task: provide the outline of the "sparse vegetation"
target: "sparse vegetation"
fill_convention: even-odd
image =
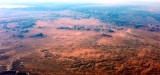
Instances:
[[[0,12],[4,13],[9,12],[10,15],[0,15],[0,60],[0,72],[10,69],[8,70],[17,70],[23,74],[24,73],[28,72],[32,75],[67,75],[65,74],[74,75],[94,75],[98,74],[103,75],[116,75],[120,74],[125,75],[144,75],[151,74],[156,75],[160,74],[160,21],[159,10],[153,11],[149,11],[155,9],[155,7],[147,6],[139,6],[135,5],[131,6],[110,6],[98,5],[78,4],[74,5],[70,4],[64,5],[66,4],[51,4],[53,3],[44,5],[39,4],[32,8],[10,9],[5,10],[0,8]],[[27,71],[22,73],[21,70]],[[160,5],[156,5],[158,8]],[[15,73],[15,71],[12,72]]]

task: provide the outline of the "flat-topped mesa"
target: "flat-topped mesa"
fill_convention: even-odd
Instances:
[[[101,34],[102,37],[106,37],[111,38],[113,36],[108,34],[102,33],[104,34]]]
[[[109,29],[108,32],[112,33],[115,32],[113,29]]]
[[[83,31],[81,30],[85,31],[89,31],[100,32],[104,31],[102,32],[108,32],[112,33],[116,31],[107,27],[99,26],[85,26],[81,25],[83,26],[77,25],[75,25],[71,27],[69,26],[61,26],[56,28],[56,29],[61,30],[74,30]],[[114,29],[116,29],[115,27]],[[122,28],[121,30],[123,30]]]
[[[37,33],[39,34],[36,34],[29,37],[36,38],[41,38],[46,36],[42,33]]]
[[[58,27],[57,29],[69,30],[72,30],[72,28],[68,27]]]

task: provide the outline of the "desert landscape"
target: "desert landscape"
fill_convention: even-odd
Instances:
[[[32,75],[159,75],[160,73],[160,10],[155,9],[159,7],[158,3],[153,7],[149,5],[140,6],[136,5],[126,6],[110,6],[90,4],[59,4],[52,6],[54,3],[52,4],[35,5],[31,4],[32,7],[20,8],[0,8],[0,68],[0,72],[9,71],[13,71],[26,72]]]

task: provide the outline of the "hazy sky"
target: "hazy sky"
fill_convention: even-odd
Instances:
[[[139,1],[144,2],[142,1],[147,2],[160,2],[160,0],[0,0],[0,3],[18,3],[16,2],[21,3],[27,3],[25,2],[29,3],[28,2],[34,3],[32,2],[69,2],[67,3],[74,2],[80,2],[93,3],[121,3],[135,1]]]

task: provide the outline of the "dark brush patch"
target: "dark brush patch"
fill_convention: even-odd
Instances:
[[[2,54],[9,51],[11,49],[1,49],[0,52],[0,54]]]
[[[25,37],[24,35],[20,34],[18,35],[12,35],[12,37],[17,38],[21,38],[21,39]]]
[[[0,60],[6,60],[10,58],[10,56],[7,56],[3,55],[5,56],[0,56]]]

